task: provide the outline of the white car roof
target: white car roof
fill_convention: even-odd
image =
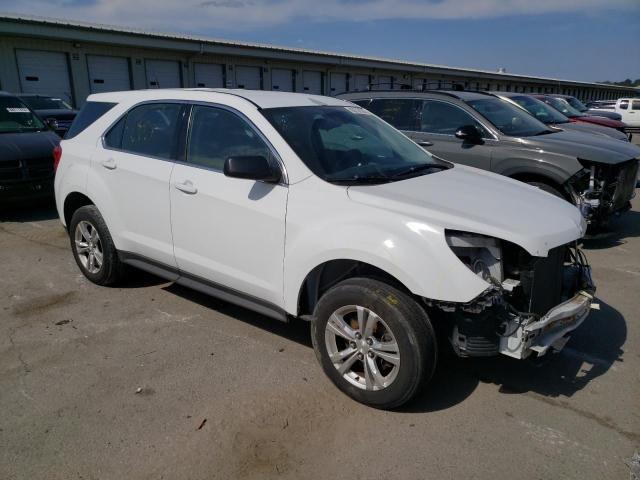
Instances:
[[[154,100],[172,100],[214,101],[219,103],[221,99],[220,94],[228,95],[236,98],[240,97],[260,108],[294,107],[309,106],[354,106],[351,102],[324,96],[301,93],[280,92],[256,90],[234,89],[217,89],[196,88],[192,89],[156,89],[113,92],[93,94],[88,97],[87,101],[119,102],[134,102]]]

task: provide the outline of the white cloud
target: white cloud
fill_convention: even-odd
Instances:
[[[345,20],[353,22],[392,19],[473,19],[499,17],[511,15],[530,15],[544,13],[597,13],[603,10],[618,9],[640,12],[640,2],[636,0],[398,0],[132,0],[19,0],[0,0],[0,10],[34,15],[81,20],[88,22],[186,32],[191,31],[244,30],[259,26],[273,26],[302,20],[321,21]]]

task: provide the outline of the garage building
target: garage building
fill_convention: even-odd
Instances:
[[[583,100],[609,99],[640,94],[639,89],[609,85],[432,65],[419,63],[340,54],[171,34],[154,33],[133,29],[18,15],[0,15],[0,89],[12,92],[39,93],[60,97],[79,107],[90,93],[133,89],[187,87],[221,87],[303,92],[328,95],[362,89],[447,88],[455,84],[471,90],[500,90],[530,93],[552,93],[571,94]]]

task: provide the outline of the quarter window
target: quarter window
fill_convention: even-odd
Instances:
[[[640,100],[634,100],[632,103],[632,110],[640,110]]]
[[[196,165],[222,171],[227,158],[237,156],[261,156],[269,158],[270,152],[266,144],[253,128],[245,121],[235,114],[224,109],[195,105],[192,110],[191,125],[188,142],[187,162]]]
[[[182,104],[175,104],[152,103],[138,106],[129,111],[126,116],[113,126],[105,136],[105,145],[111,148],[120,149],[132,153],[166,159],[175,159],[176,155],[178,136],[178,126]]]
[[[465,111],[458,107],[444,102],[436,101],[424,101],[420,118],[420,131],[430,133],[452,135],[462,126],[472,125],[477,127],[485,138],[488,134],[481,124]]]

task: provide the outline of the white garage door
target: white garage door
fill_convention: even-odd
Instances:
[[[131,90],[129,62],[127,58],[107,56],[87,55],[87,64],[88,68],[91,93],[94,93]]]
[[[272,69],[271,74],[272,86],[272,90],[292,92],[293,90],[293,77],[294,73],[293,70],[287,69]]]
[[[364,91],[369,89],[369,85],[370,81],[369,79],[369,75],[359,74],[355,75],[353,85],[349,85],[351,90]]]
[[[303,90],[308,93],[321,95],[323,94],[322,83],[322,76],[321,72],[313,71],[303,71]]]
[[[29,50],[17,50],[16,54],[20,79],[20,85],[23,93],[32,93],[48,95],[62,98],[73,104],[73,98],[69,73],[69,68],[66,54],[59,52],[52,52]]]
[[[224,74],[222,65],[214,64],[209,64],[197,63],[194,65],[195,83],[195,87],[206,88],[219,88],[224,87]]]
[[[236,84],[237,88],[257,90],[261,90],[261,76],[260,67],[246,66],[236,66]]]
[[[387,90],[392,88],[392,77],[390,76],[378,76],[375,83],[376,83],[376,89],[381,90]]]
[[[347,74],[343,73],[330,73],[330,87],[331,95],[334,95],[348,91],[347,90]]]
[[[147,88],[177,88],[181,87],[180,63],[176,61],[164,60],[146,60],[145,63],[147,82]]]
[[[422,90],[426,88],[426,79],[420,78],[414,78],[413,81],[413,88],[417,90]]]

